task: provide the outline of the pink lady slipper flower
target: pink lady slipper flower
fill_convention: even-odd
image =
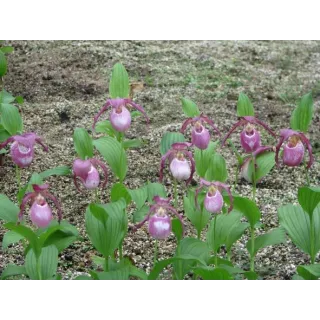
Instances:
[[[79,186],[77,177],[86,189],[92,190],[98,187],[100,183],[100,176],[98,171],[96,167],[99,166],[103,170],[104,176],[104,181],[101,187],[102,189],[106,186],[108,179],[108,173],[107,168],[104,163],[96,159],[92,158],[87,160],[76,159],[73,164],[73,175],[74,183],[78,191],[82,192]]]
[[[177,216],[183,227],[183,222],[182,218],[178,213],[175,208],[170,205],[170,199],[162,198],[156,195],[152,200],[156,203],[151,206],[149,211],[145,219],[133,227],[133,232],[140,228],[148,221],[148,229],[151,236],[156,239],[166,239],[170,235],[171,231],[171,219],[169,213],[173,214]]]
[[[34,156],[34,147],[36,143],[40,144],[43,148],[44,151],[48,152],[48,147],[44,145],[41,138],[33,132],[28,132],[30,133],[25,133],[21,135],[16,135],[9,138],[4,142],[0,146],[0,150],[6,146],[10,143],[12,143],[10,149],[10,154],[12,159],[15,164],[21,168],[24,168],[29,166],[33,160]]]
[[[209,130],[204,127],[204,121],[208,124],[215,130],[218,135],[222,135],[218,129],[214,124],[214,122],[207,117],[202,114],[200,116],[192,118],[188,118],[183,124],[180,130],[181,133],[184,133],[187,128],[190,124],[193,126],[191,134],[191,138],[192,144],[193,144],[198,148],[202,150],[206,149],[207,148],[210,141],[210,135]]]
[[[253,181],[252,172],[249,167],[252,158],[253,157],[249,156],[244,161],[241,167],[241,175],[244,179],[250,183],[254,182]],[[267,152],[275,151],[275,147],[271,146],[262,146],[258,148],[251,154],[256,158],[259,155],[264,153]],[[255,182],[257,182],[257,183],[261,181],[261,179]]]
[[[309,155],[309,159],[307,167],[309,170],[314,161],[312,151],[312,147],[308,139],[302,132],[298,132],[290,129],[281,129],[280,132],[280,139],[276,147],[276,157],[275,159],[278,166],[279,164],[279,152],[282,145],[284,144],[283,150],[283,154],[282,158],[285,165],[293,167],[300,165],[304,158],[305,146],[307,147]]]
[[[252,116],[245,116],[241,117],[239,121],[233,125],[231,129],[224,138],[222,142],[222,147],[230,135],[235,131],[237,127],[241,126],[245,126],[243,130],[240,135],[240,142],[242,146],[246,153],[250,153],[254,152],[257,148],[261,146],[261,140],[260,133],[256,128],[255,130],[255,125],[259,125],[266,129],[274,138],[276,135],[265,123],[256,118]]]
[[[230,205],[228,211],[229,212],[232,210],[233,206],[233,198],[230,189],[227,185],[223,183],[218,181],[210,182],[200,178],[200,187],[196,189],[195,198],[195,202],[197,207],[198,205],[198,195],[203,188],[206,187],[208,188],[204,201],[204,206],[208,212],[215,213],[219,213],[222,209],[224,202],[221,192],[224,189],[228,194],[230,201]]]
[[[169,159],[170,165],[170,170],[174,178],[179,181],[186,180],[187,185],[192,179],[193,175],[195,171],[195,164],[192,153],[186,149],[193,144],[185,142],[177,143],[172,144],[171,148],[161,159],[159,177],[159,181],[162,182],[163,178],[163,171],[166,160]],[[190,160],[191,164],[191,169],[189,163],[186,158],[186,157]]]
[[[58,217],[59,224],[62,218],[62,213],[61,206],[59,202],[55,196],[48,192],[49,184],[44,184],[42,185],[32,185],[34,192],[26,193],[24,197],[20,206],[19,221],[22,221],[24,210],[25,212],[25,207],[29,201],[31,201],[30,216],[31,221],[38,227],[43,228],[48,226],[53,218],[52,211],[46,199],[50,199],[55,205],[57,209]]]
[[[140,112],[145,116],[147,123],[149,123],[149,119],[143,107],[135,103],[129,98],[117,98],[115,99],[108,99],[106,103],[99,112],[94,118],[93,129],[94,129],[97,122],[100,116],[110,107],[112,108],[110,115],[110,122],[114,129],[120,132],[124,132],[130,127],[131,121],[131,115],[129,111],[126,106],[130,106],[134,108]]]

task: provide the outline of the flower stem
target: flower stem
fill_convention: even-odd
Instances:
[[[178,180],[174,179],[174,205],[177,210],[178,205],[178,201],[177,186],[177,181]]]
[[[254,272],[254,246],[255,240],[254,227],[251,227],[251,240],[250,238],[251,244],[250,261],[250,271]]]
[[[20,167],[16,165],[16,175],[18,190],[20,190],[21,180],[21,171]]]
[[[154,255],[154,265],[156,264],[158,257],[158,241],[156,238],[155,242]]]
[[[217,240],[216,231],[216,225],[217,215],[215,215],[214,218],[214,247],[216,247],[216,238]],[[217,252],[214,248],[214,255],[215,253],[214,260],[215,266],[217,269],[218,265],[218,261]]]
[[[311,264],[313,264],[315,263],[315,259],[314,244],[315,237],[314,234],[314,222],[313,213],[310,218],[310,241],[311,241],[310,245],[311,245],[310,251],[311,255]]]
[[[238,175],[240,166],[238,162],[236,169],[235,178],[235,179],[233,187],[233,191],[235,191],[236,186],[238,182]]]
[[[255,201],[256,189],[256,164],[255,157],[252,153],[252,156],[253,169],[252,178],[253,187],[252,192],[252,200]]]
[[[104,269],[105,272],[108,272],[109,268],[109,264],[108,260],[109,260],[108,256],[105,256],[105,260]]]
[[[95,190],[95,203],[99,203],[99,191],[97,187]]]

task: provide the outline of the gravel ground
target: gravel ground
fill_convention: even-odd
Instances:
[[[315,153],[320,150],[320,41],[234,41],[46,41],[16,41],[11,43],[15,48],[15,53],[9,56],[9,72],[5,79],[5,86],[8,91],[24,97],[23,114],[26,131],[34,131],[43,136],[51,151],[47,155],[37,148],[36,157],[31,167],[23,171],[22,181],[26,183],[32,172],[39,172],[60,165],[71,165],[75,155],[72,138],[74,127],[91,128],[93,117],[106,100],[110,69],[119,60],[126,66],[131,80],[144,82],[146,88],[135,95],[135,100],[144,106],[151,119],[151,124],[149,132],[140,122],[143,118],[137,118],[127,134],[129,138],[142,137],[148,143],[139,150],[129,150],[129,169],[125,184],[130,188],[136,188],[148,180],[157,182],[159,162],[159,143],[164,131],[177,131],[184,119],[179,99],[183,95],[195,101],[201,110],[213,119],[224,134],[236,120],[236,105],[238,94],[243,91],[247,93],[253,102],[258,117],[272,126],[276,131],[289,125],[290,115],[299,97],[310,91],[314,92],[315,114],[309,134]],[[91,256],[97,254],[85,235],[84,224],[85,208],[92,198],[91,194],[84,195],[77,193],[70,177],[51,177],[48,182],[63,204],[64,218],[78,227],[84,240],[76,242],[60,255],[59,271],[65,279],[71,278],[92,268]],[[257,201],[262,213],[263,232],[278,226],[277,208],[285,203],[297,203],[297,190],[304,182],[304,172],[302,168],[276,168],[258,185]],[[296,266],[308,262],[308,258],[288,240],[286,245],[278,245],[261,250],[257,255],[256,269],[264,279],[290,279],[295,272]],[[137,266],[149,271],[152,266],[153,242],[144,228],[127,237],[124,244],[124,252]],[[4,166],[0,167],[0,191],[14,200],[17,190],[14,178],[14,168],[10,159],[6,157]],[[23,264],[22,248],[18,245],[13,245],[4,253],[0,247],[0,272],[9,263]],[[248,267],[249,258],[245,247],[246,235],[234,247],[233,262],[244,268]],[[173,255],[176,244],[173,236],[160,244],[159,256],[164,259]],[[226,159],[229,171],[229,184],[233,183],[236,160],[227,149],[219,150]],[[311,185],[320,185],[319,161],[310,169]],[[236,190],[244,196],[250,195],[251,187],[242,180]],[[188,235],[195,235],[192,226],[186,221]],[[109,189],[102,196],[102,201],[107,202],[109,198]],[[0,222],[0,242],[5,231]],[[171,183],[168,179],[165,184],[170,195]],[[232,139],[237,146],[237,134]],[[180,201],[184,190],[180,190]],[[115,181],[110,174],[110,181]]]

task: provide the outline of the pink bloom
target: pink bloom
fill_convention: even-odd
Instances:
[[[140,228],[148,221],[149,225],[149,232],[152,237],[156,239],[165,239],[170,235],[171,231],[171,218],[169,217],[169,213],[175,215],[180,221],[183,227],[183,222],[182,218],[178,213],[175,208],[170,205],[170,199],[162,198],[156,195],[153,199],[154,203],[151,207],[147,215],[143,221],[134,226],[133,231],[135,231]]]
[[[74,183],[79,192],[80,190],[78,183],[78,178],[82,184],[85,188],[90,190],[94,189],[98,187],[100,183],[100,176],[98,171],[96,167],[99,166],[103,170],[104,176],[104,181],[101,187],[102,189],[106,186],[108,179],[108,175],[107,168],[104,163],[96,159],[92,158],[87,160],[76,159],[73,164],[73,173]]]
[[[21,135],[16,135],[9,138],[4,142],[0,145],[0,149],[4,148],[4,147],[10,143],[12,143],[10,149],[10,154],[12,159],[15,164],[21,168],[27,167],[32,163],[34,156],[34,147],[36,143],[40,144],[47,153],[48,147],[43,144],[42,139],[33,132],[28,132],[30,133],[25,133]]]
[[[160,166],[159,181],[162,182],[163,178],[163,171],[166,160],[168,159],[170,163],[170,170],[174,178],[180,181],[185,179],[187,184],[192,180],[193,175],[195,171],[195,164],[192,153],[186,149],[192,145],[191,143],[182,142],[180,143],[174,143],[169,151],[163,156],[162,155]],[[191,164],[191,169],[189,163],[186,158],[186,157],[190,160]]]
[[[38,227],[47,227],[50,223],[53,218],[52,214],[52,210],[47,202],[47,199],[51,200],[55,205],[57,209],[58,215],[59,224],[62,218],[62,213],[61,206],[59,202],[56,197],[51,194],[48,190],[49,186],[48,184],[40,185],[34,185],[32,186],[34,191],[26,194],[25,195],[20,206],[19,221],[21,221],[25,210],[25,207],[29,201],[31,201],[30,216],[32,222]]]
[[[117,98],[115,99],[108,99],[106,103],[99,112],[94,118],[93,129],[94,129],[97,122],[100,116],[110,107],[112,108],[110,115],[110,120],[111,124],[116,131],[122,132],[126,131],[130,127],[131,121],[131,115],[127,108],[129,106],[141,112],[145,117],[148,124],[149,120],[143,107],[135,103],[129,98]]]
[[[260,134],[258,130],[255,129],[254,125],[259,125],[266,129],[271,135],[275,137],[276,135],[265,123],[256,118],[252,116],[244,116],[246,117],[241,117],[239,121],[233,125],[229,132],[227,133],[222,142],[222,146],[224,146],[225,142],[234,131],[240,126],[246,126],[241,133],[240,137],[240,141],[243,148],[245,152],[250,153],[254,152],[261,144]]]
[[[202,178],[200,178],[200,185],[198,189],[196,189],[195,200],[196,205],[198,206],[198,196],[201,190],[206,187],[208,190],[205,197],[204,201],[204,205],[207,211],[211,212],[212,213],[216,213],[220,212],[223,206],[224,202],[223,198],[220,191],[224,190],[227,192],[230,200],[230,205],[228,211],[229,212],[232,210],[233,206],[233,199],[230,188],[225,184],[221,182],[218,181],[210,182]]]
[[[309,159],[307,167],[309,170],[314,161],[312,151],[312,147],[309,140],[307,138],[303,133],[299,132],[289,129],[281,129],[280,132],[280,139],[276,147],[276,162],[279,166],[279,152],[282,145],[284,144],[283,151],[283,163],[288,166],[292,166],[292,167],[300,165],[304,158],[304,153],[306,145],[309,155]]]
[[[218,135],[220,135],[220,133],[218,129],[214,124],[214,122],[207,117],[201,114],[200,116],[192,118],[188,118],[183,124],[180,131],[182,133],[184,133],[187,128],[190,124],[193,126],[191,134],[191,138],[192,144],[193,144],[198,148],[203,150],[207,148],[210,141],[210,134],[208,130],[204,126],[205,121],[208,124],[215,130]]]

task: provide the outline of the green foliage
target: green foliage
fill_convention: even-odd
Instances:
[[[205,179],[209,181],[219,181],[224,182],[227,180],[228,176],[227,168],[225,158],[224,160],[223,156],[218,153],[214,153],[208,167],[205,175]]]
[[[183,112],[184,112],[186,116],[192,118],[200,115],[200,112],[196,104],[192,101],[186,98],[181,98]]]
[[[305,280],[316,280],[320,278],[320,264],[315,264],[311,265],[302,265],[297,267],[297,271],[299,275],[300,276]]]
[[[122,183],[116,183],[112,186],[111,193],[111,201],[114,202],[118,201],[119,199],[124,198],[128,206],[128,204],[132,201],[131,196],[127,189],[126,188]]]
[[[96,148],[105,159],[109,165],[115,175],[119,178],[120,182],[124,181],[127,171],[127,156],[121,144],[115,138],[109,137],[103,137],[93,141],[93,143]]]
[[[238,117],[249,116],[254,116],[254,109],[252,104],[248,96],[243,93],[240,93],[239,96],[237,104],[237,115]]]
[[[4,280],[8,278],[16,276],[20,276],[26,274],[26,270],[24,266],[18,266],[14,264],[9,264],[4,270],[1,275],[1,280]]]
[[[118,63],[113,66],[111,78],[109,85],[109,93],[111,98],[128,98],[130,89],[129,84],[129,79],[128,74],[125,68],[121,63]]]
[[[166,132],[161,139],[160,148],[161,155],[164,155],[171,147],[173,143],[181,142],[185,142],[185,139],[183,134],[179,132]]]
[[[292,113],[290,123],[291,129],[303,132],[307,132],[311,123],[313,115],[313,104],[312,93],[310,92],[302,97],[297,107],[296,107]]]
[[[233,280],[233,278],[232,276],[226,269],[222,268],[202,267],[200,268],[196,268],[194,269],[194,273],[199,276],[204,280]]]
[[[196,172],[200,177],[205,178],[207,170],[214,171],[214,167],[211,169],[208,168],[212,166],[213,155],[214,157],[216,146],[217,148],[218,142],[219,141],[213,142],[211,140],[206,150],[201,150],[195,147],[194,157],[196,166]]]
[[[72,172],[71,168],[67,166],[61,166],[57,167],[44,171],[39,174],[42,179],[45,179],[51,176],[67,176],[71,174]]]
[[[19,208],[11,201],[10,201],[8,197],[2,194],[0,194],[0,220],[4,220],[6,222],[16,222],[18,218]]]
[[[312,187],[300,187],[298,191],[298,199],[299,203],[304,210],[308,213],[310,217],[312,216],[315,209],[318,205],[320,202],[320,188]]]
[[[93,147],[92,138],[91,138],[86,130],[82,128],[75,128],[73,137],[75,149],[80,158],[84,160],[88,158],[92,158],[93,156]]]
[[[0,78],[4,76],[7,72],[7,61],[4,53],[0,49]]]
[[[10,104],[4,103],[3,104],[2,102],[0,111],[1,115],[1,122],[3,127],[11,136],[14,135],[22,133],[23,129],[23,125],[21,116],[20,115],[19,110],[14,106]]]

